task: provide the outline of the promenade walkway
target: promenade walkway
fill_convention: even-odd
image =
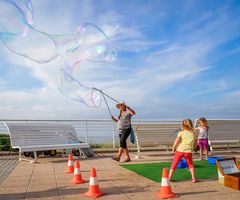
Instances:
[[[0,200],[16,200],[20,199],[37,200],[79,200],[92,199],[83,196],[82,194],[88,191],[88,182],[90,175],[90,170],[93,165],[97,170],[97,176],[99,185],[102,192],[106,193],[106,195],[98,198],[104,200],[127,200],[131,199],[138,200],[155,200],[160,199],[154,194],[160,190],[160,184],[152,181],[123,168],[116,162],[110,159],[111,154],[98,154],[97,157],[90,159],[84,159],[80,161],[83,179],[87,180],[85,184],[75,185],[71,184],[72,174],[65,174],[64,172],[67,166],[67,157],[63,158],[59,157],[53,158],[39,158],[37,164],[30,164],[27,162],[20,162],[14,170],[0,186]],[[240,199],[240,192],[220,185],[217,180],[205,180],[194,184],[189,181],[171,183],[172,190],[181,196],[177,199],[188,200],[192,199],[197,200],[205,199],[212,200],[225,200]],[[162,157],[156,156],[151,158],[146,156],[147,161],[159,161]]]

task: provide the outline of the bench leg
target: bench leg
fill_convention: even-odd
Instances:
[[[87,157],[83,151],[79,148],[79,158],[86,158]]]
[[[37,160],[37,152],[33,152],[34,154],[34,160],[28,159],[22,156],[22,152],[20,150],[19,153],[19,161],[27,161],[31,163],[31,164],[36,162]]]
[[[21,161],[22,155],[21,150],[19,150],[19,161]]]
[[[166,145],[166,152],[169,153],[169,147],[170,146]]]
[[[210,146],[210,150],[209,155],[213,155],[214,153],[213,147],[210,140],[208,138],[208,145]]]
[[[230,149],[230,144],[227,144],[227,148],[229,152]]]
[[[32,152],[34,153],[34,160],[31,160],[30,163],[35,163],[37,160],[37,152],[36,151]]]

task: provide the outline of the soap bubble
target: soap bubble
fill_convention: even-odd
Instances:
[[[59,91],[65,96],[77,101],[85,104],[89,107],[100,107],[101,103],[101,92],[98,90],[83,84],[77,78],[80,67],[85,65],[89,62],[96,63],[109,63],[115,60],[116,56],[116,51],[109,38],[100,28],[93,24],[89,23],[85,23],[77,27],[75,33],[71,34],[49,34],[35,28],[34,25],[34,13],[31,0],[0,0],[0,39],[7,49],[16,54],[24,57],[37,63],[41,64],[50,62],[58,57],[60,57],[61,62],[59,84]]]
[[[46,33],[39,31],[28,25],[28,31],[26,35],[20,34],[4,34],[0,37],[3,43],[10,51],[14,53],[25,57],[40,64],[49,62],[59,56],[58,47],[54,38],[50,35]]]
[[[71,45],[67,47],[68,51],[65,50],[61,55],[62,61],[62,70],[66,73],[60,80],[60,89],[61,93],[68,97],[77,101],[83,102],[91,107],[99,107],[101,103],[101,94],[99,91],[85,86],[76,80],[79,72],[81,73],[80,68],[85,65],[89,62],[98,63],[108,63],[113,61],[116,57],[116,51],[112,44],[110,40],[107,36],[101,29],[94,25],[89,23],[85,23],[77,28],[76,37],[68,42]],[[77,41],[78,46],[72,45],[73,41]]]
[[[27,22],[25,16],[25,15],[18,5],[17,5],[15,1],[7,0],[0,0],[0,36],[4,34],[4,35],[11,34],[24,34],[25,30],[26,30]]]
[[[60,78],[59,90],[63,95],[73,100],[83,103],[89,107],[100,107],[101,103],[101,93],[98,91],[84,85],[77,80],[70,76],[62,69],[60,69],[60,75],[59,80]]]
[[[84,65],[82,64],[87,62],[100,63],[108,63],[113,61],[116,57],[116,51],[112,44],[110,40],[102,30],[93,24],[85,23],[77,28],[76,36],[73,41],[77,41],[78,46],[75,46],[71,45],[72,49],[68,47],[69,50],[64,53],[61,54],[62,62],[62,68],[66,71],[67,71],[69,75],[74,75],[76,71],[79,71],[80,65]]]
[[[100,28],[93,24],[89,23],[85,23],[83,24],[77,28],[77,36],[79,39],[79,46],[80,48],[75,52],[73,53],[78,54],[79,54],[80,60],[86,60],[94,62],[111,62],[115,60],[116,56],[116,51],[112,44],[111,40],[108,37]]]
[[[30,0],[15,0],[16,5],[21,9],[24,14],[26,20],[28,24],[33,25],[33,21],[34,15],[32,3]]]

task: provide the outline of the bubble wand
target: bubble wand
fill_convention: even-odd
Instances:
[[[111,97],[105,93],[101,90],[98,89],[94,87],[91,89],[99,91],[102,95],[105,103],[107,107],[108,111],[111,117],[112,115],[112,113],[111,112],[108,104],[106,98],[107,97],[116,102],[117,103],[118,103],[120,102],[115,99]]]
[[[118,103],[120,102],[115,99],[111,97],[105,93],[101,90],[98,89],[94,87],[91,89],[99,91],[101,94],[109,98],[117,103]]]

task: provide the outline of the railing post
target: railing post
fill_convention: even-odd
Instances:
[[[112,128],[113,132],[112,130],[113,136],[112,134],[113,140],[113,148],[115,148],[116,147],[115,142],[115,125],[113,121],[112,124]]]
[[[88,143],[88,121],[86,119],[85,128],[85,142]]]
[[[137,148],[137,156],[135,156],[136,159],[140,159],[140,150],[141,148],[139,144],[138,134],[137,127],[135,133],[136,133],[135,136]]]

